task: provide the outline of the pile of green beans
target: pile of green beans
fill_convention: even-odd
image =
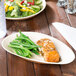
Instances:
[[[39,49],[37,48],[42,47],[37,45],[30,39],[29,38],[29,37],[25,35],[20,31],[19,30],[20,36],[17,35],[15,39],[11,42],[10,43],[8,46],[9,47],[11,47],[16,53],[17,54],[24,57],[30,58],[32,56],[32,52],[36,54],[37,55],[39,55]]]

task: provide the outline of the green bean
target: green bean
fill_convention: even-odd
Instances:
[[[22,31],[19,31],[19,32],[21,37],[22,35],[23,38],[27,38],[32,44],[36,45],[33,41],[29,39],[29,37],[20,32]]]
[[[19,49],[13,48],[18,55],[30,58],[32,56],[27,53],[24,53]]]
[[[38,51],[34,50],[31,51],[37,55],[39,55]]]
[[[10,47],[13,48],[21,49],[27,53],[27,52],[31,55],[32,55],[31,51],[28,50],[28,49],[21,46],[15,46],[10,44],[11,45],[7,45]]]
[[[20,36],[16,35],[16,38],[11,42],[10,43],[8,46],[12,48],[16,53],[17,54],[21,56],[30,58],[32,56],[32,52],[36,54],[36,55],[40,55],[39,54],[38,50],[39,52],[38,48],[42,47],[37,45],[36,45],[33,41],[29,39],[29,37],[25,35],[20,31],[19,30]]]
[[[34,45],[36,45],[32,42],[30,42],[32,41],[27,38],[19,37],[17,37],[16,40],[23,40],[28,42]]]
[[[42,46],[33,45],[29,45],[20,43],[16,43],[12,42],[9,44],[18,45],[18,46],[21,45],[25,47],[36,48],[38,48]]]
[[[20,30],[19,32],[21,37],[28,38],[28,36],[24,35]]]
[[[13,48],[16,53],[16,54],[21,55],[15,48]]]
[[[15,39],[20,40],[22,40],[20,39],[26,40],[32,44],[35,45],[37,44],[35,44],[28,39],[20,37],[19,37]],[[40,51],[36,49],[38,48],[34,48],[34,50],[38,51]]]

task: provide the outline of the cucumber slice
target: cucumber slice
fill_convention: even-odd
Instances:
[[[36,5],[40,5],[42,2],[43,1],[39,0],[35,2]]]
[[[29,12],[22,12],[22,17],[24,17],[29,16]]]
[[[34,6],[31,6],[31,8],[36,9],[40,9],[40,7],[36,5],[32,5]]]
[[[32,12],[29,12],[29,16],[33,14]]]
[[[30,8],[36,12],[40,11],[40,7],[36,5],[32,5],[34,6],[30,6],[32,7]]]

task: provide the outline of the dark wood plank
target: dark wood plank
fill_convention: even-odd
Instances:
[[[33,63],[26,61],[24,59],[17,57],[13,55],[7,54],[8,56],[8,76],[36,76],[34,74],[34,70]]]
[[[15,56],[8,53],[7,53],[8,67],[8,76],[35,76],[34,70],[34,66],[32,62],[25,61],[25,60]],[[8,36],[9,35],[12,33],[20,31],[19,30],[24,31],[27,30],[25,31],[29,30],[27,28],[26,21],[25,20],[21,21],[11,21],[7,20]]]
[[[50,24],[54,22],[62,22],[66,24],[69,24],[69,22],[66,15],[64,8],[60,8],[57,6],[57,2],[49,1],[47,1],[47,6],[45,12],[46,10],[46,15],[48,20],[48,24]]]
[[[35,68],[36,76],[62,76],[60,68],[58,65],[48,65],[44,64],[46,65],[40,64],[35,64]]]
[[[1,43],[3,39],[0,39],[0,76],[7,76],[7,61],[6,63],[7,60],[6,55],[6,51],[4,50],[3,49],[1,45]]]
[[[76,76],[76,57],[75,60],[70,64],[63,66],[62,67],[63,75],[66,76]],[[70,25],[71,26],[76,28],[76,14],[72,15],[67,14],[67,17],[69,21]],[[76,55],[76,50],[73,49],[73,50]]]
[[[67,14],[67,16],[71,25],[71,26],[76,28],[76,14],[70,15],[71,14]]]
[[[69,25],[69,22],[66,14],[64,8],[60,8],[58,7],[56,2],[54,2],[48,1],[47,3],[47,7],[45,11],[47,11],[45,13],[47,18],[47,22],[48,22],[51,33],[53,37],[55,37],[60,40],[69,45],[59,32],[52,26],[53,21],[54,22],[61,22]]]
[[[48,27],[47,20],[45,15],[45,11],[44,11],[35,17],[27,21],[27,25],[29,29],[29,31],[33,31],[40,32],[47,34],[50,34],[50,31]]]
[[[62,64],[61,69],[63,76],[76,76],[76,58],[73,62],[67,65],[63,65]],[[61,35],[52,25],[51,28],[53,32],[54,36],[66,44],[71,48],[71,47],[68,43]],[[56,35],[55,36],[55,34],[56,34]],[[73,51],[74,51],[74,50],[73,49]]]

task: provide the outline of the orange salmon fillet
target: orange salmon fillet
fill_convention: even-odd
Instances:
[[[44,57],[45,61],[50,62],[59,62],[60,58],[59,53],[58,53],[54,44],[50,39],[48,39],[44,38],[46,39],[41,39],[37,41],[37,44],[41,46],[42,46],[41,49],[44,55]]]

